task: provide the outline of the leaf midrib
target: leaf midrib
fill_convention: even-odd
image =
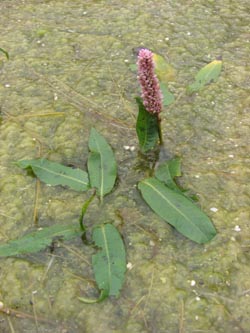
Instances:
[[[108,244],[107,240],[104,226],[102,224],[101,228],[104,242],[105,251],[108,263],[108,273],[109,289],[110,289],[112,277],[111,270],[111,262],[108,248]]]
[[[98,139],[97,141],[95,137],[95,141],[97,148],[98,153],[100,157],[101,173],[101,178],[100,191],[100,195],[101,199],[103,198],[104,188],[104,173],[103,160],[101,152],[100,146],[98,142]]]

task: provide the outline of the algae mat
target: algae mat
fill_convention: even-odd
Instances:
[[[90,262],[92,251],[78,239],[53,246],[35,255],[0,259],[0,301],[4,304],[0,316],[0,332],[79,332],[140,333],[249,332],[250,322],[250,267],[249,263],[250,231],[250,167],[249,66],[250,36],[249,31],[250,9],[249,1],[201,1],[53,1],[0,1],[2,39],[0,47],[9,52],[10,61],[0,54],[0,108],[1,112],[0,147],[1,187],[0,214],[0,243],[4,243],[37,228],[59,223],[77,223],[85,196],[59,187],[50,187],[40,183],[15,166],[14,161],[42,156],[63,164],[85,168],[88,154],[87,143],[90,127],[94,126],[112,144],[118,163],[119,180],[115,191],[106,198],[102,209],[96,201],[86,219],[88,226],[107,220],[119,227],[126,246],[128,265],[125,284],[119,299],[109,299],[99,304],[82,304],[77,297],[85,296],[94,297],[96,293]],[[162,124],[165,143],[170,155],[181,157],[183,168],[182,185],[197,194],[202,208],[212,220],[218,232],[216,238],[206,245],[197,245],[179,235],[152,212],[144,203],[135,186],[145,175],[145,165],[138,154],[135,130],[136,107],[135,98],[139,92],[136,76],[129,67],[135,60],[132,49],[143,45],[164,56],[175,69],[170,88],[177,98],[176,103],[164,111]],[[219,56],[223,57],[223,71],[218,82],[189,97],[185,97],[185,88],[200,68]]]

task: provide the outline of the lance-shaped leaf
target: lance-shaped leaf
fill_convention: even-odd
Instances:
[[[167,84],[169,81],[173,81],[174,80],[176,75],[175,70],[165,59],[165,58],[158,54],[154,53],[153,54],[153,59],[155,66],[155,72],[160,82]]]
[[[146,152],[154,148],[156,145],[159,139],[159,125],[157,117],[157,116],[158,115],[149,113],[145,108],[140,98],[136,98],[136,102],[137,102],[139,108],[136,125],[136,130],[138,138],[141,151],[145,153]]]
[[[89,183],[88,174],[84,171],[80,169],[76,168],[67,167],[63,165],[50,161],[44,158],[40,159],[26,160],[21,160],[17,162],[18,166],[24,169],[31,168],[34,173],[39,179],[47,184],[52,185],[58,185],[67,186],[72,189],[76,191],[86,191],[89,187]]]
[[[170,188],[175,191],[179,193],[182,193],[181,189],[178,187],[174,180],[175,177],[177,177],[181,176],[181,165],[180,160],[179,158],[175,158],[170,160],[159,165],[156,171],[155,172],[155,177],[159,180],[164,183]]]
[[[213,61],[202,68],[195,77],[195,82],[187,87],[187,92],[192,93],[201,89],[206,85],[210,84],[212,82],[216,82],[221,72],[222,66],[222,61],[220,60],[215,60]]]
[[[113,225],[108,223],[109,224],[102,224],[95,227],[93,233],[92,238],[95,244],[99,249],[97,253],[92,257],[92,263],[96,282],[98,287],[101,292],[100,297],[95,300],[84,298],[78,298],[82,301],[88,303],[93,303],[102,301],[105,298],[109,296],[118,296],[124,282],[126,269],[126,255],[124,245],[121,237],[118,231]]]
[[[167,84],[163,83],[160,82],[160,87],[163,97],[163,104],[164,106],[168,106],[174,102],[175,98],[173,94],[168,90],[168,88]]]
[[[72,224],[68,225],[57,224],[52,226],[43,228],[43,229],[35,231],[26,235],[19,239],[10,241],[6,244],[0,245],[0,257],[12,256],[24,254],[37,252],[41,250],[50,245],[53,241],[58,240],[68,240],[81,235],[82,233],[79,227]]]
[[[117,166],[115,158],[112,149],[103,136],[98,133],[94,128],[92,128],[89,139],[89,147],[90,153],[88,159],[88,168],[91,186],[97,189],[97,192],[101,198],[101,199],[113,189],[117,175]]]
[[[144,199],[154,212],[174,227],[185,236],[198,243],[205,243],[212,239],[216,235],[216,230],[208,217],[194,204],[184,196],[169,188],[155,178],[148,178],[139,183],[138,187],[141,192]]]

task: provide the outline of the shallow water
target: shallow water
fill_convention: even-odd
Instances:
[[[41,227],[57,223],[77,223],[82,205],[88,195],[40,184],[12,163],[17,160],[42,156],[58,162],[85,168],[88,153],[87,144],[90,127],[95,126],[107,139],[114,149],[119,167],[119,180],[116,190],[106,198],[102,208],[95,202],[85,218],[88,226],[110,220],[118,226],[126,244],[127,260],[133,267],[127,271],[125,284],[119,299],[109,299],[99,304],[86,305],[78,301],[78,296],[97,297],[90,264],[92,251],[78,240],[65,243],[51,254],[48,249],[38,254],[0,260],[0,300],[12,315],[1,314],[0,321],[1,332],[36,332],[137,333],[250,332],[250,289],[249,274],[250,221],[249,144],[250,140],[249,93],[250,86],[249,65],[250,37],[249,29],[250,5],[248,0],[194,1],[29,1],[1,1],[1,46],[11,54],[9,62],[0,54],[0,99],[1,115],[0,146],[1,166],[0,243],[17,238],[37,226]],[[144,163],[138,154],[135,130],[136,105],[134,98],[139,92],[135,74],[129,70],[129,64],[136,62],[131,49],[143,45],[166,57],[176,71],[175,80],[169,84],[178,101],[164,112],[162,124],[165,144],[170,155],[181,157],[183,166],[182,185],[198,195],[201,207],[212,219],[219,234],[207,245],[198,245],[181,236],[159,218],[146,206],[134,186],[146,174],[140,166]],[[223,56],[223,71],[219,80],[191,97],[186,96],[185,89],[200,68],[218,56]],[[134,151],[124,150],[125,145],[137,147]]]

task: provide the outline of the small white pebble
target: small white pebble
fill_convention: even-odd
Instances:
[[[232,240],[230,241],[236,241],[235,237],[232,236],[230,239]]]
[[[200,178],[200,175],[195,175],[195,178]]]
[[[149,245],[151,246],[155,246],[155,245],[154,241],[150,240]]]
[[[216,207],[212,207],[211,209],[210,207],[210,211],[215,212],[219,211],[218,210]]]
[[[58,100],[58,96],[55,92],[54,94],[54,101],[57,101]]]
[[[199,318],[199,316],[197,314],[195,317],[195,320],[198,320]]]
[[[198,301],[200,301],[200,297],[198,295],[195,299]]]
[[[130,149],[131,153],[132,152],[135,150],[135,146],[131,146]]]
[[[0,309],[3,309],[4,307],[4,303],[0,301]]]
[[[127,63],[130,61],[127,59],[125,59],[124,62]]]
[[[234,227],[234,231],[239,232],[241,231],[241,229],[239,225],[237,225]]]
[[[195,286],[196,282],[195,280],[191,280],[190,284],[191,286]]]
[[[8,88],[10,87],[10,84],[5,84],[5,87]]]
[[[126,145],[122,147],[125,149],[123,150],[129,150],[130,148],[131,147]]]
[[[37,292],[39,291],[36,290],[32,291],[33,296],[34,295],[38,293]]]
[[[187,34],[189,37],[191,34],[191,32],[188,31]]]
[[[128,270],[131,270],[133,267],[132,263],[130,262],[128,262],[126,266]]]
[[[234,158],[234,155],[233,154],[229,154],[228,157],[233,158]]]

